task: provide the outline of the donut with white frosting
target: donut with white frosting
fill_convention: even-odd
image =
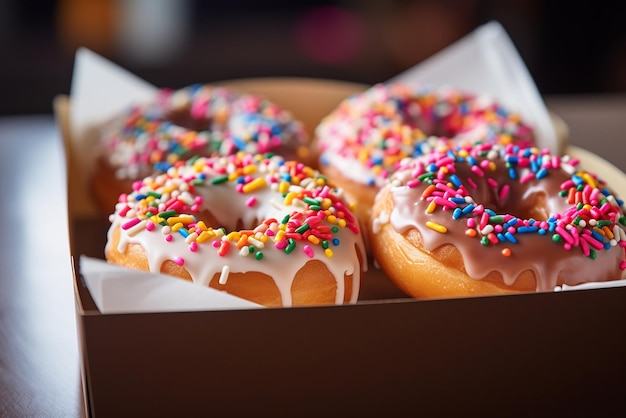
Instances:
[[[137,103],[100,129],[97,153],[97,166],[92,179],[92,191],[98,202],[109,212],[118,195],[129,189],[132,182],[153,173],[155,169],[165,171],[177,162],[195,156],[229,155],[241,151],[248,153],[278,153],[288,159],[304,159],[307,152],[308,138],[303,126],[291,113],[263,97],[222,86],[207,84],[195,84],[178,90],[160,89],[155,100],[149,103]]]
[[[304,164],[277,156],[237,153],[230,156],[205,158],[199,157],[176,163],[163,174],[154,174],[134,183],[132,191],[121,195],[112,215],[105,255],[109,262],[146,271],[162,272],[221,290],[265,306],[290,306],[355,303],[359,293],[361,277],[367,267],[362,237],[358,225],[340,190],[329,184],[324,176]]]

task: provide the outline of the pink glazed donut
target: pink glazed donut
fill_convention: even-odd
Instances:
[[[625,256],[626,238],[623,204],[599,177],[578,167],[578,161],[567,156],[560,157],[535,148],[485,143],[471,146],[460,146],[433,151],[424,156],[405,161],[380,191],[373,208],[370,242],[377,262],[399,288],[417,298],[472,296],[524,292],[551,291],[560,286],[620,279],[626,266]]]

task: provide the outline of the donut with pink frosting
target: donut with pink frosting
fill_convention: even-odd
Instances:
[[[513,143],[527,146],[534,143],[533,129],[521,119],[520,115],[507,110],[492,98],[447,87],[434,88],[428,85],[410,86],[399,83],[376,85],[362,93],[354,95],[346,99],[318,125],[315,134],[315,144],[319,159],[319,169],[339,186],[344,188],[349,197],[359,205],[363,218],[367,218],[367,211],[372,205],[377,192],[404,159],[426,154],[441,144],[487,142],[506,144]]]
[[[378,195],[372,211],[370,243],[377,262],[395,284],[409,295],[420,298],[469,296],[524,292],[551,291],[561,286],[620,279],[626,266],[626,238],[623,202],[614,195],[608,185],[598,176],[579,167],[579,161],[567,156],[552,155],[549,151],[509,144],[481,143],[435,150],[421,157],[404,161]]]

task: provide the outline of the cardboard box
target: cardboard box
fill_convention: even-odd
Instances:
[[[614,411],[622,402],[626,385],[625,334],[622,326],[626,313],[626,287],[477,298],[418,301],[404,296],[373,269],[366,277],[361,300],[357,305],[220,311],[119,314],[100,314],[81,277],[78,255],[102,256],[108,224],[83,208],[76,197],[86,191],[77,191],[72,169],[80,157],[68,145],[70,239],[74,264],[77,320],[79,331],[86,410],[95,417],[148,416],[440,416],[595,415]],[[289,108],[310,127],[348,94],[362,86],[322,80],[264,79],[239,82],[247,91],[263,94]],[[67,145],[67,98],[58,98],[54,107]]]

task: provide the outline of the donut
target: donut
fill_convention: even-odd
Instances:
[[[615,196],[605,182],[595,174],[582,170],[579,161],[566,155],[561,157],[533,147],[481,143],[473,146],[441,147],[426,155],[405,161],[381,189],[372,210],[370,240],[376,262],[395,284],[408,295],[418,298],[477,296],[511,293],[552,291],[563,285],[573,286],[588,282],[600,282],[620,279],[626,266],[625,256],[626,240],[623,202]]]
[[[360,218],[366,219],[377,192],[404,158],[415,157],[426,153],[441,141],[459,143],[483,141],[532,145],[534,141],[532,128],[523,122],[518,114],[510,112],[488,97],[459,91],[448,87],[436,88],[426,85],[410,87],[401,83],[393,83],[388,85],[378,84],[363,92],[347,98],[332,112],[323,119],[315,129],[315,146],[319,161],[319,170],[340,187],[344,188],[348,197],[358,204]]]
[[[111,217],[104,257],[111,263],[141,270],[164,273],[217,289],[265,306],[292,306],[355,303],[359,293],[361,277],[367,267],[362,236],[357,222],[344,200],[342,191],[329,184],[324,176],[306,165],[274,155],[238,153],[230,156],[212,157],[196,157],[176,163],[164,173],[158,173],[135,182],[131,192],[121,195]]]
[[[165,171],[176,162],[194,156],[228,155],[241,151],[254,154],[271,152],[278,153],[289,159],[304,159],[307,151],[307,135],[301,123],[288,112],[272,102],[260,96],[242,93],[226,87],[206,84],[195,84],[178,90],[160,89],[154,102],[143,104],[136,104],[102,128],[99,137],[97,165],[91,186],[94,197],[107,214],[121,193],[130,189],[132,182],[152,173],[154,169]]]

